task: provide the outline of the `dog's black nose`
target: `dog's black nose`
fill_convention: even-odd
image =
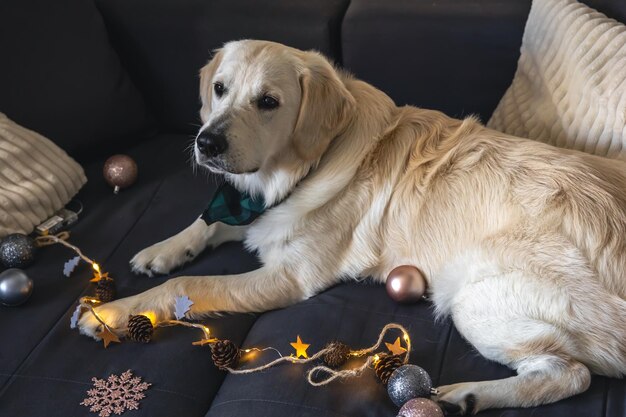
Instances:
[[[215,157],[219,155],[224,153],[228,147],[228,144],[225,136],[223,133],[219,133],[208,131],[203,131],[197,136],[196,143],[199,151],[205,155],[211,157]]]

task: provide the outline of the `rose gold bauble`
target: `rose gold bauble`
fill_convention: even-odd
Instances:
[[[136,181],[138,169],[134,160],[130,157],[126,155],[114,155],[107,159],[104,165],[103,172],[104,177],[107,183],[113,187],[114,187],[114,193],[118,193],[120,189],[128,187]]]
[[[397,417],[444,417],[444,413],[438,405],[438,404],[431,400],[426,398],[416,398],[410,400],[402,406]]]
[[[388,275],[386,283],[386,289],[390,297],[397,302],[405,303],[416,302],[422,298],[426,290],[426,281],[423,275],[416,267],[409,265],[404,265],[394,268]]]

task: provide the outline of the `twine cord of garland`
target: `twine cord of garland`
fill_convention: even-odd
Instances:
[[[169,327],[179,325],[190,327],[197,328],[203,331],[205,338],[202,342],[209,343],[213,343],[219,339],[215,338],[211,338],[210,331],[205,325],[198,323],[194,323],[171,319],[173,320],[166,320],[159,322],[154,325],[154,328],[161,327]]]
[[[363,365],[358,368],[337,371],[326,366],[320,365],[313,368],[307,372],[307,379],[310,384],[314,386],[320,386],[325,385],[338,378],[345,378],[358,376],[371,366],[375,360],[374,356],[370,356]],[[308,363],[320,358],[332,349],[330,346],[321,350],[312,356],[305,359],[295,358],[291,356],[282,357],[263,365],[257,367],[246,369],[238,369],[226,368],[231,374],[249,374],[262,371],[272,367],[282,362],[288,362],[302,364]],[[397,329],[403,332],[403,335],[409,335],[404,327],[398,324],[390,323],[385,326],[381,331],[377,342],[371,347],[351,352],[351,356],[363,356],[374,351],[380,347],[387,332],[392,329]],[[331,376],[319,381],[313,381],[313,375],[318,372],[325,372]],[[405,364],[409,362],[410,339],[406,336],[407,348],[403,362]]]
[[[41,247],[48,246],[58,243],[63,245],[71,249],[75,252],[85,261],[90,264],[95,264],[95,262],[91,259],[82,253],[82,251],[77,247],[65,241],[69,238],[69,232],[65,231],[55,235],[51,235],[39,236],[35,239],[35,243],[37,247]]]
[[[227,371],[233,374],[249,374],[259,372],[270,368],[283,362],[288,362],[296,364],[305,364],[320,358],[329,350],[327,349],[323,349],[318,352],[312,356],[308,358],[296,358],[292,356],[282,356],[266,364],[257,367],[246,369],[238,369],[226,368]]]
[[[368,357],[365,363],[361,366],[357,368],[338,371],[323,365],[316,366],[307,372],[307,381],[313,386],[322,386],[328,384],[338,378],[347,378],[360,376],[364,371],[370,367],[374,361],[374,357]],[[316,382],[313,378],[315,374],[319,372],[324,372],[330,375],[326,378]]]
[[[340,370],[338,371],[324,365],[319,365],[311,369],[307,373],[307,381],[314,386],[322,386],[327,384],[338,378],[344,378],[355,377],[360,375],[373,364],[375,360],[374,356],[369,356],[365,363],[360,367],[353,369]],[[405,336],[409,334],[404,327],[395,323],[389,323],[381,331],[378,339],[376,343],[370,347],[356,351],[350,353],[353,356],[362,356],[372,353],[380,347],[387,332],[392,329],[397,329],[403,332],[405,342],[407,343],[407,348],[403,360],[403,364],[408,364],[410,352],[411,349],[410,338]],[[319,381],[313,379],[316,373],[326,373],[327,377]]]
[[[214,343],[219,339],[211,338],[210,331],[205,325],[198,323],[192,323],[173,319],[171,320],[164,320],[153,325],[154,328],[161,327],[169,327],[179,325],[201,329],[205,336],[206,343]],[[118,328],[108,325],[99,315],[93,307],[99,305],[100,301],[94,298],[88,297],[81,297],[79,305],[91,312],[95,319],[110,331],[116,330],[121,333],[124,333],[129,329],[125,328]]]
[[[376,364],[377,355],[367,357],[366,361],[358,368],[340,370],[336,370],[324,365],[319,365],[307,371],[307,381],[313,386],[323,386],[339,378],[348,378],[360,376],[365,370]],[[268,350],[275,350],[280,357],[261,366],[245,369],[224,368],[230,373],[242,375],[260,372],[284,362],[288,362],[296,364],[306,364],[321,358],[334,348],[329,345],[308,358],[297,358],[293,356],[284,356],[276,349],[272,347],[262,348],[252,348],[240,350],[240,355],[254,351],[262,352]],[[370,347],[350,352],[350,356],[359,357],[374,353],[382,344],[387,332],[394,329],[399,330],[403,333],[403,338],[407,346],[402,362],[406,365],[409,361],[411,342],[407,330],[401,325],[394,323],[388,323],[381,331],[375,344]],[[211,337],[209,328],[201,324],[177,320],[165,320],[154,324],[154,328],[180,325],[201,329],[206,337],[202,341],[192,343],[196,345],[208,344],[211,346],[220,340]],[[88,297],[83,297],[80,301],[80,306],[87,309],[106,329],[112,332],[116,330],[122,332],[128,330],[115,328],[107,325],[94,309],[101,301]],[[318,381],[314,380],[315,374],[325,373],[326,377]]]

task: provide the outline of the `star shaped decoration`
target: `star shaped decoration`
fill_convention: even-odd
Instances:
[[[306,351],[310,345],[311,344],[306,344],[302,342],[300,337],[298,334],[297,339],[297,341],[293,343],[290,343],[293,348],[296,349],[296,358],[302,357],[304,358],[308,358],[307,352]]]
[[[110,331],[108,327],[104,326],[103,330],[96,335],[101,338],[103,338],[102,339],[104,343],[104,347],[107,348],[109,344],[113,342],[117,343],[121,343],[119,338],[116,334],[111,331]]]
[[[393,344],[385,342],[386,345],[389,351],[394,355],[398,355],[406,353],[406,349],[405,348],[401,346],[401,340],[399,336]]]
[[[104,279],[113,279],[108,276],[108,272],[100,273],[99,273],[96,271],[93,278],[89,281],[95,283],[96,283]]]

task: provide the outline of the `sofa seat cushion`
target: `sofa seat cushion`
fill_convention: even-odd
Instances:
[[[312,355],[331,341],[340,340],[354,348],[368,347],[375,343],[381,329],[390,322],[402,324],[409,331],[413,347],[410,362],[424,368],[432,376],[434,386],[463,382],[505,378],[515,374],[512,370],[484,358],[463,339],[449,320],[435,321],[430,303],[425,301],[410,305],[400,305],[391,300],[386,293],[384,286],[364,283],[346,283],[335,287],[306,301],[284,309],[263,314],[258,318],[245,340],[245,346],[273,346],[285,354],[295,353],[290,344],[299,334],[303,342],[310,344],[308,354]],[[264,417],[287,416],[310,417],[395,417],[398,411],[389,398],[385,388],[370,369],[358,378],[332,382],[325,386],[311,387],[306,380],[306,371],[315,365],[287,365],[279,366],[257,374],[227,376],[206,417]],[[626,381],[593,376],[591,388],[583,394],[546,406],[525,409],[487,410],[477,415],[488,417],[523,417],[540,416],[563,417],[586,417],[591,416],[622,417],[626,404]],[[388,334],[387,342],[393,342],[399,334]],[[273,359],[272,353],[268,353],[268,359]]]
[[[0,5],[0,111],[16,122],[49,138],[76,159],[83,162],[105,149],[109,151],[126,146],[150,129],[151,120],[141,96],[128,77],[110,43],[101,17],[92,0],[3,0]]]
[[[63,264],[75,254],[58,244],[41,250],[34,264],[25,270],[34,281],[33,295],[26,304],[18,307],[0,307],[0,416],[36,416],[89,415],[88,409],[79,405],[94,376],[100,378],[130,369],[153,385],[142,404],[142,415],[159,416],[200,416],[205,414],[224,374],[212,366],[209,349],[190,345],[203,336],[199,330],[178,327],[158,329],[152,343],[145,345],[128,342],[105,349],[98,343],[69,328],[69,321],[80,295],[93,295],[94,287],[88,281],[91,275],[89,267],[82,263],[69,278],[62,275]],[[181,230],[199,216],[217,183],[202,173],[195,175],[188,162],[187,146],[190,139],[185,135],[160,135],[127,151],[138,163],[139,175],[137,183],[115,195],[102,177],[102,160],[87,166],[86,171],[89,181],[77,197],[85,207],[79,221],[71,230],[71,240],[115,278],[119,297],[135,294],[165,281],[167,277],[150,278],[132,274],[128,262],[136,252]],[[228,244],[202,256],[177,274],[215,274],[244,272],[257,266],[255,257],[244,252],[240,244]],[[206,321],[215,332],[240,344],[255,318],[253,315],[235,315]]]

